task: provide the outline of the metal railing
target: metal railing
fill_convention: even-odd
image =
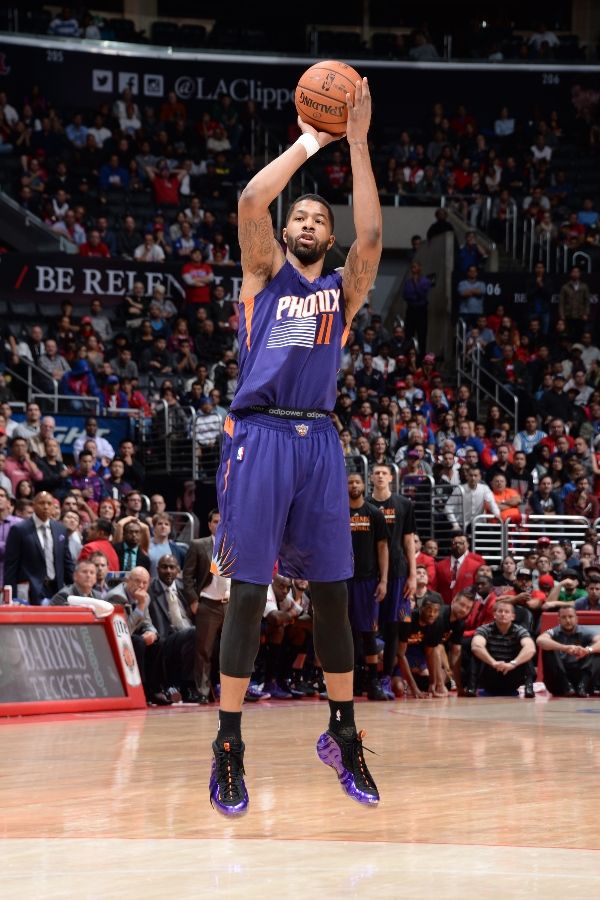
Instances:
[[[467,339],[468,328],[464,319],[459,318],[455,331],[456,341],[456,359],[458,383],[466,383],[471,389],[478,415],[482,406],[483,400],[495,403],[511,418],[516,432],[519,421],[519,397],[510,391],[509,386],[497,379],[486,367],[483,362],[481,348],[477,345],[469,347]]]
[[[176,542],[189,545],[192,540],[197,536],[197,518],[192,514],[188,512],[180,510],[169,510],[165,513],[170,516],[173,522],[172,531],[172,539]]]
[[[363,454],[355,454],[353,455],[344,457],[345,466],[347,475],[356,474],[360,474],[367,487],[369,483],[369,466],[367,457]]]
[[[148,474],[168,474],[177,473],[180,477],[198,480],[198,457],[195,451],[194,425],[195,411],[192,407],[170,406],[164,400],[156,401],[154,415],[142,431],[140,443],[142,462]]]
[[[562,515],[558,516],[531,515],[524,517],[520,524],[509,520],[501,522],[489,514],[474,517],[472,528],[472,550],[486,559],[490,564],[500,562],[508,553],[521,560],[530,550],[535,550],[539,537],[548,537],[555,542],[565,538],[572,542],[574,549],[578,549],[585,540],[585,533],[591,524],[586,517]]]
[[[540,537],[548,537],[554,541],[566,538],[572,542],[575,550],[585,541],[585,532],[590,526],[590,522],[584,516],[572,516],[564,515],[548,516],[531,514],[519,525],[513,522],[506,521],[506,552],[522,558],[528,551],[535,548]]]
[[[89,415],[99,415],[101,406],[100,400],[96,397],[55,394],[49,394],[36,391],[32,391],[30,395],[30,400],[39,402],[46,410],[55,413],[77,412]],[[48,410],[47,405],[44,401],[51,401],[52,409]]]
[[[482,514],[473,518],[471,534],[473,552],[477,553],[485,559],[490,565],[499,564],[507,553],[506,549],[507,543],[505,523],[499,522],[497,518],[489,514]]]
[[[211,482],[215,480],[220,461],[222,432],[213,444],[202,444],[197,440],[196,422],[204,415],[187,406],[169,406],[164,400],[156,401],[153,418],[140,419],[139,424],[140,433],[139,438],[143,465],[149,474],[174,474],[183,479]]]

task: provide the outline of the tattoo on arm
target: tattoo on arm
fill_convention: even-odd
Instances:
[[[239,232],[240,245],[249,264],[270,262],[272,258],[274,240],[271,216],[268,213],[259,219],[245,219],[240,223]]]
[[[378,269],[379,260],[373,262],[369,260],[359,257],[355,247],[352,247],[347,257],[344,275],[347,287],[347,291],[354,297],[364,299],[372,285]]]

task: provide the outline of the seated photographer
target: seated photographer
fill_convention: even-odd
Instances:
[[[521,626],[515,624],[515,612],[513,604],[507,600],[497,600],[494,609],[494,621],[477,629],[473,638],[471,647],[473,655],[480,661],[479,671],[475,673],[475,687],[482,687],[489,695],[508,696],[516,695],[519,686],[524,685],[526,698],[530,699],[534,697],[532,667],[529,663],[535,654],[535,645],[527,630]]]
[[[564,606],[558,610],[558,624],[540,635],[537,639],[537,645],[542,651],[543,679],[548,691],[555,696],[572,697],[587,697],[591,686],[597,679],[600,644],[600,636],[589,629],[579,625],[576,610],[571,606]]]

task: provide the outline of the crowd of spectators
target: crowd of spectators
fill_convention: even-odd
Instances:
[[[439,591],[452,619],[476,625],[454,633],[463,652],[427,653],[418,661],[399,664],[395,692],[442,693],[453,685],[467,692],[477,690],[478,664],[489,665],[490,645],[462,641],[493,621],[503,635],[511,630],[514,616],[530,638],[515,632],[520,682],[530,692],[530,639],[537,636],[539,611],[582,601],[596,607],[592,562],[599,558],[595,532],[600,484],[600,350],[589,290],[577,266],[569,273],[555,315],[542,262],[532,274],[522,315],[508,316],[502,305],[485,317],[478,274],[486,253],[472,232],[458,252],[460,313],[467,323],[467,350],[520,401],[521,420],[513,424],[498,405],[479,413],[467,384],[452,385],[428,346],[427,305],[431,283],[414,259],[405,285],[406,319],[388,330],[366,301],[355,320],[342,354],[334,419],[349,473],[384,464],[394,468],[401,492],[416,497],[421,489],[440,488],[434,518],[416,519],[419,532],[420,585],[413,615],[415,636],[445,611],[430,598],[423,613],[418,596]],[[77,244],[83,256],[109,258],[116,255],[146,262],[178,261],[186,288],[185,302],[173,302],[160,282],[148,297],[144,281],[137,281],[118,309],[107,309],[97,297],[84,312],[65,302],[57,319],[36,322],[21,336],[4,326],[4,362],[13,372],[34,362],[44,380],[36,386],[71,397],[71,411],[83,411],[85,398],[95,398],[103,410],[127,410],[149,420],[166,405],[172,426],[185,408],[195,412],[194,438],[201,466],[217,457],[224,419],[236,387],[238,305],[214,276],[214,267],[239,263],[235,196],[256,170],[249,139],[256,113],[251,104],[240,110],[225,94],[194,124],[175,94],[158,109],[138,106],[129,92],[91,112],[59,113],[35,87],[17,108],[0,92],[2,147],[19,158],[21,167],[15,188],[20,203]],[[40,536],[47,520],[58,521],[72,565],[52,566],[33,601],[65,595],[69,577],[86,596],[117,594],[126,607],[149,701],[168,705],[177,695],[204,704],[218,693],[218,672],[207,673],[206,621],[200,628],[194,603],[227,603],[227,584],[185,586],[186,552],[158,494],[143,511],[144,472],[132,440],[115,447],[99,436],[91,418],[71,460],[63,461],[53,421],[36,402],[27,404],[25,422],[14,422],[10,402],[23,399],[18,380],[0,377],[0,559],[14,529],[30,518]],[[595,197],[572,210],[572,189],[563,171],[552,168],[553,148],[579,134],[588,149],[598,139],[593,120],[563,122],[556,113],[519,124],[504,108],[495,121],[479,125],[464,105],[451,113],[437,103],[421,132],[403,131],[380,175],[381,195],[457,196],[458,209],[474,224],[484,195],[493,197],[490,230],[501,226],[508,203],[515,200],[526,214],[560,226],[555,237],[574,247],[599,242]],[[309,586],[274,575],[265,612],[263,644],[247,700],[301,698],[326,691],[310,643],[311,615]],[[588,520],[590,541],[569,554],[559,543],[525,559],[506,559],[497,573],[467,548],[473,520],[482,513],[521,525],[531,513],[557,518],[568,514]],[[343,198],[348,175],[343,143],[323,159],[319,183],[330,200]],[[19,599],[26,600],[27,560],[14,559],[7,579]],[[451,227],[440,209],[427,238]],[[513,598],[496,621],[491,598]],[[459,588],[474,593],[454,607]],[[90,560],[96,565],[97,581],[90,586]],[[523,567],[532,571],[531,596]],[[571,585],[576,568],[582,588]],[[191,633],[171,641],[171,631]],[[115,584],[106,573],[121,572]]]

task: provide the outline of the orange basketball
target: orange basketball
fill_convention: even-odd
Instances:
[[[301,119],[319,131],[341,136],[346,130],[347,113],[346,96],[348,92],[354,100],[355,83],[362,78],[355,69],[345,63],[334,60],[318,61],[305,71],[299,79],[295,92],[295,105]]]

